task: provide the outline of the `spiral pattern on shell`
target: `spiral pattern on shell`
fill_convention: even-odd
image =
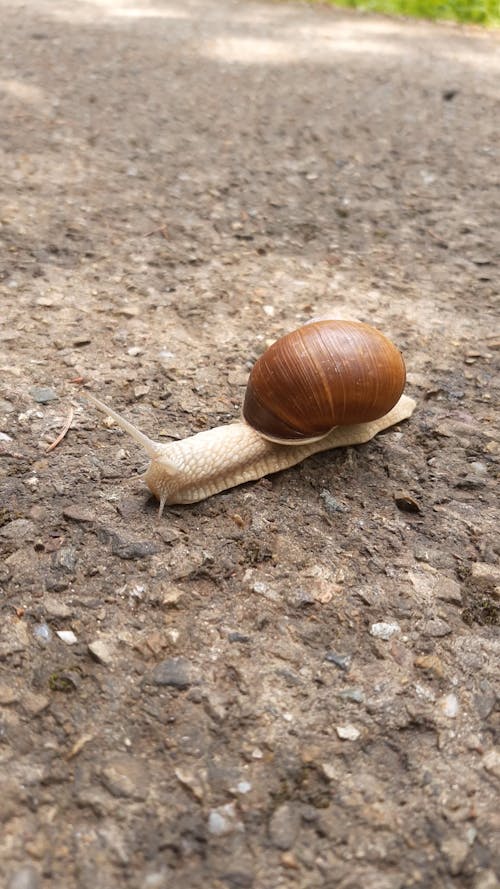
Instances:
[[[406,378],[405,366],[401,353],[381,332],[364,323],[349,321],[323,320],[308,324],[286,335],[277,341],[258,359],[251,372],[244,401],[243,416],[246,422],[262,435],[273,440],[292,443],[320,438],[336,426],[368,422],[379,418],[392,409],[402,394]]]

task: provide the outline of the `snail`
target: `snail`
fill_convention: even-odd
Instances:
[[[89,393],[84,394],[95,406],[108,415],[144,449],[151,461],[143,479],[159,502],[160,517],[166,504],[184,504],[196,502],[229,488],[293,466],[312,454],[332,448],[364,443],[381,431],[411,416],[416,402],[402,394],[405,383],[405,365],[400,352],[382,333],[366,324],[352,321],[321,320],[309,323],[279,339],[262,354],[251,371],[244,400],[242,420],[202,432],[180,441],[159,443],[150,439],[107,405]]]

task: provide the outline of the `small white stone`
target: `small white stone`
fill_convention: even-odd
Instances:
[[[51,641],[52,636],[52,632],[50,628],[47,623],[43,622],[34,626],[33,632],[35,637],[41,642],[45,644]]]
[[[64,642],[69,645],[73,645],[78,641],[76,636],[73,631],[69,630],[63,630],[59,631],[56,631],[56,635]]]
[[[457,696],[451,693],[444,696],[439,700],[439,705],[444,716],[450,718],[454,718],[458,715],[459,709],[459,702]]]
[[[236,786],[237,793],[244,794],[249,793],[252,788],[252,786],[250,782],[246,781],[240,781]]]
[[[350,724],[341,726],[337,726],[336,729],[338,737],[343,740],[351,740],[353,741],[358,739],[360,735],[360,731],[354,726]]]
[[[479,474],[484,475],[488,473],[488,468],[486,464],[480,461],[474,461],[470,463],[470,467]]]
[[[387,641],[393,636],[401,632],[401,629],[398,623],[380,622],[371,625],[370,634],[373,636]]]
[[[437,699],[432,689],[422,684],[417,682],[415,685],[415,691],[418,697],[428,701],[433,702]]]
[[[235,804],[231,803],[219,807],[210,811],[208,819],[208,832],[217,836],[224,836],[229,834],[235,830],[242,827],[241,823],[237,820]]]

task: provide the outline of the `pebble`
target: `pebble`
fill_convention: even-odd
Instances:
[[[421,506],[407,491],[399,491],[394,494],[394,500],[399,510],[411,514],[419,514],[421,511]]]
[[[178,768],[173,772],[182,785],[190,790],[194,797],[199,801],[203,800],[206,793],[206,773],[201,771],[199,772],[200,773],[183,768]]]
[[[500,882],[493,870],[490,869],[486,870],[481,870],[474,881],[473,885],[473,889],[500,889]]]
[[[443,715],[449,718],[456,718],[459,711],[459,702],[457,696],[451,692],[441,698],[438,703],[440,709]]]
[[[491,773],[498,778],[500,778],[500,749],[496,748],[493,748],[484,755],[482,759],[482,763],[487,772]]]
[[[50,628],[47,623],[36,624],[33,628],[33,634],[37,640],[43,644],[46,644],[50,642],[52,638],[52,632]]]
[[[479,586],[487,587],[487,586],[500,584],[500,568],[499,566],[487,563],[474,563],[471,568],[471,579]]]
[[[497,699],[496,689],[494,687],[487,679],[482,679],[479,684],[479,689],[478,693],[473,695],[474,705],[476,712],[482,720],[487,719],[496,707]]]
[[[249,781],[241,780],[236,786],[236,791],[240,794],[246,794],[251,791],[252,787],[252,785]]]
[[[371,625],[370,634],[373,636],[387,641],[395,635],[401,632],[401,626],[396,622],[391,623],[387,622],[379,622]]]
[[[185,594],[185,591],[179,587],[173,584],[164,584],[160,590],[158,596],[160,603],[163,607],[172,607],[176,605]]]
[[[211,810],[208,817],[208,830],[210,834],[217,836],[226,836],[234,831],[243,829],[242,823],[238,820],[237,816],[235,803],[230,803]]]
[[[68,573],[73,573],[75,570],[77,562],[77,555],[76,548],[71,546],[63,546],[55,553],[54,562],[54,568],[64,571]]]
[[[231,643],[239,643],[243,644],[251,641],[251,637],[247,635],[235,631],[228,633],[228,641]]]
[[[155,554],[159,552],[159,548],[153,541],[136,541],[126,542],[117,537],[113,542],[112,549],[112,554],[124,560],[138,560]]]
[[[35,869],[30,865],[25,865],[16,870],[12,875],[7,885],[7,889],[39,889],[40,884],[39,875]]]
[[[261,581],[256,581],[252,586],[252,591],[257,594],[262,596],[271,601],[277,602],[280,601],[280,597],[278,593],[266,583]]]
[[[56,631],[56,634],[65,644],[70,645],[76,644],[78,640],[73,631],[69,630],[62,630],[60,631]]]
[[[446,636],[452,632],[451,626],[445,621],[439,618],[434,618],[423,622],[421,629],[423,635],[435,638]]]
[[[28,629],[25,623],[14,618],[9,620],[4,617],[3,622],[0,626],[0,661],[5,657],[9,656],[18,652],[22,651],[30,645],[30,639]]]
[[[282,866],[289,869],[298,870],[300,867],[299,863],[293,851],[283,852],[281,858],[281,862]]]
[[[171,686],[181,690],[190,687],[196,679],[192,665],[190,661],[183,657],[173,657],[165,660],[157,665],[152,674],[152,680],[154,684],[161,686]]]
[[[146,765],[142,760],[125,754],[119,754],[111,759],[103,768],[101,778],[102,782],[106,788],[113,796],[145,800],[148,794],[149,784],[149,776]]]
[[[29,389],[29,393],[33,399],[36,403],[45,404],[51,402],[58,399],[57,393],[52,389],[48,387],[33,387]]]
[[[451,578],[446,577],[442,577],[437,580],[434,589],[434,594],[439,599],[453,604],[462,605],[462,594],[460,584]]]
[[[336,499],[327,489],[323,489],[320,493],[320,497],[324,504],[325,508],[328,513],[332,515],[338,513],[346,512],[347,508]]]
[[[272,842],[279,849],[283,851],[289,850],[294,844],[298,835],[300,822],[298,810],[289,803],[284,803],[273,812],[269,826],[269,831]]]
[[[50,702],[49,698],[44,695],[31,692],[26,692],[23,697],[22,702],[23,707],[29,715],[35,716],[44,711],[49,706]]]
[[[345,672],[349,670],[351,663],[351,657],[348,655],[341,655],[334,652],[328,652],[325,656],[326,661],[333,664],[341,670]]]
[[[164,869],[147,874],[143,879],[142,884],[143,889],[163,889],[171,883],[168,872]]]
[[[33,540],[35,532],[35,526],[33,522],[27,519],[20,518],[9,522],[2,527],[0,531],[0,535],[5,538],[15,540],[24,540],[28,539]]]
[[[72,612],[71,608],[59,597],[46,595],[43,600],[43,608],[47,615],[54,618],[68,618],[71,616]]]
[[[14,687],[7,684],[2,683],[0,686],[0,705],[8,705],[16,702],[19,698],[18,693]]]
[[[416,667],[433,673],[438,678],[442,678],[445,674],[443,663],[437,655],[427,655],[417,656],[414,661]]]
[[[470,850],[469,845],[466,840],[456,837],[451,837],[442,841],[441,850],[448,862],[449,870],[452,876],[456,876],[460,874],[464,863]]]
[[[361,689],[353,687],[348,687],[338,692],[338,696],[346,700],[349,700],[359,704],[363,703],[365,699],[363,691]]]
[[[337,726],[336,730],[338,737],[342,740],[350,740],[354,741],[358,739],[360,735],[360,731],[352,724],[345,724],[347,725]]]
[[[484,463],[480,461],[473,461],[470,463],[470,467],[480,474],[488,475],[488,466]]]
[[[83,507],[79,507],[78,505],[70,505],[62,509],[63,518],[80,523],[85,523],[94,521],[96,517],[92,511]]]
[[[94,640],[88,644],[88,649],[91,655],[99,662],[107,666],[111,665],[113,662],[113,649],[108,643],[103,640]]]

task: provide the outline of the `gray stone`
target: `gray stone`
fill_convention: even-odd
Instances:
[[[0,659],[22,651],[29,646],[30,640],[27,626],[24,622],[11,620],[5,620],[2,627],[0,625]]]
[[[103,784],[110,793],[116,797],[134,798],[140,800],[146,799],[149,787],[149,774],[145,763],[141,760],[126,754],[121,754],[112,758],[103,768],[101,778]]]
[[[324,504],[325,509],[328,513],[332,515],[336,513],[341,513],[347,511],[347,507],[338,501],[327,489],[323,489],[320,493],[320,497]]]
[[[196,681],[196,676],[191,662],[182,657],[173,657],[165,660],[157,665],[153,672],[152,677],[154,684],[162,686],[171,686],[182,690],[187,688]]]
[[[43,601],[43,607],[45,612],[49,617],[56,618],[68,618],[73,614],[72,610],[62,598],[57,596],[45,595]]]
[[[471,578],[478,587],[486,587],[500,584],[500,566],[487,563],[474,563],[471,568]]]
[[[75,570],[77,562],[77,558],[76,549],[71,546],[63,546],[55,553],[53,562],[54,568],[72,574]]]
[[[493,711],[496,705],[497,699],[497,695],[495,689],[487,679],[482,679],[479,685],[479,692],[473,696],[474,704],[476,711],[481,719],[486,719]]]
[[[44,645],[49,643],[52,639],[53,636],[52,631],[46,622],[42,622],[33,626],[33,634],[37,640],[39,642]]]
[[[25,711],[32,716],[35,716],[44,711],[49,706],[50,702],[48,697],[42,694],[38,694],[33,692],[25,692],[22,699],[22,705]]]
[[[299,812],[289,803],[284,803],[276,809],[271,818],[269,826],[270,837],[274,845],[279,849],[285,851],[291,848],[294,844],[298,835],[299,829]]]
[[[62,509],[64,518],[79,523],[89,523],[95,520],[95,515],[91,510],[75,505],[70,505]]]
[[[470,850],[468,844],[465,840],[458,837],[450,837],[441,843],[441,850],[448,862],[449,870],[453,877],[461,873],[465,860]]]
[[[58,399],[57,393],[52,389],[48,387],[33,387],[29,389],[29,393],[35,402],[42,404],[46,404]]]
[[[208,830],[212,835],[221,836],[225,836],[237,830],[240,830],[244,827],[237,817],[235,803],[230,803],[211,810],[209,813],[208,822]]]
[[[348,687],[343,689],[338,692],[338,696],[346,700],[349,700],[359,704],[363,703],[365,698],[363,692],[360,688],[352,687]]]
[[[422,624],[421,629],[422,634],[431,637],[435,637],[437,638],[445,636],[452,632],[451,626],[445,621],[439,618],[434,618],[426,621]]]
[[[105,665],[111,665],[114,659],[112,646],[104,640],[94,640],[88,644],[89,653],[99,662]]]
[[[14,703],[19,700],[19,694],[17,690],[13,684],[11,685],[2,682],[0,685],[0,705],[5,706]]]
[[[454,604],[461,605],[462,603],[462,594],[460,584],[451,578],[445,577],[440,577],[435,584],[434,592],[437,598]]]
[[[35,526],[33,522],[27,519],[19,518],[5,524],[0,530],[0,535],[5,538],[15,540],[31,540],[34,538],[35,530]]]
[[[30,865],[26,865],[21,867],[13,873],[7,885],[7,889],[36,889],[40,886],[39,873]]]
[[[328,652],[325,656],[326,661],[333,664],[341,670],[346,672],[350,669],[351,659],[350,655],[341,655],[334,652]]]
[[[159,551],[159,547],[151,541],[131,541],[127,542],[118,538],[114,540],[112,547],[113,554],[124,560],[139,560],[155,554]]]
[[[500,889],[500,882],[492,870],[488,869],[488,870],[481,871],[475,879],[473,885],[473,889]]]

